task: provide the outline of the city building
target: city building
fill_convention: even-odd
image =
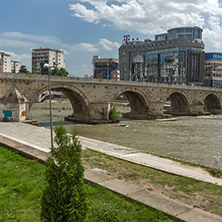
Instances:
[[[20,61],[11,61],[11,71],[15,73],[19,73],[20,69],[21,69],[21,65]]]
[[[204,86],[209,87],[211,87],[222,88],[222,53],[218,53],[214,52],[215,53],[205,53],[205,73]]]
[[[118,59],[110,58],[103,58],[100,56],[93,56],[93,62],[92,60],[93,68],[93,77],[95,78],[108,79],[112,79],[119,80],[120,76],[119,75],[119,63]]]
[[[64,51],[57,50],[48,48],[40,48],[38,49],[32,49],[32,72],[38,72],[42,70],[42,66],[46,63],[53,67],[62,68],[66,68],[65,60],[64,55]]]
[[[203,85],[204,77],[204,45],[202,41],[202,29],[198,27],[182,27],[170,29],[166,33],[155,35],[155,40],[145,39],[143,42],[136,39],[131,40],[129,35],[124,36],[123,44],[119,47],[119,56],[120,78],[121,80],[150,82],[163,83],[170,83]]]
[[[12,69],[11,71],[11,59],[10,54],[4,53],[5,52],[0,52],[0,72],[9,73],[11,73]]]

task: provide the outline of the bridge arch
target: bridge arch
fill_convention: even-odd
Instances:
[[[61,85],[51,83],[51,89],[54,89],[61,92],[65,94],[70,101],[71,104],[73,108],[73,120],[80,121],[84,121],[82,122],[88,121],[89,115],[89,102],[87,98],[83,92],[77,88],[73,86],[69,86],[61,84]],[[48,90],[48,86],[45,86],[39,90],[35,92],[34,96],[29,100],[29,112],[35,100],[39,95]]]
[[[189,101],[187,97],[184,93],[180,92],[175,92],[169,95],[170,107],[170,112],[174,115],[185,115],[189,113],[190,113]]]
[[[131,109],[132,110],[128,113],[122,113],[123,117],[137,119],[146,118],[148,113],[148,101],[146,97],[142,92],[138,90],[124,89],[115,94],[111,101],[111,105],[118,96],[123,95],[128,99]]]
[[[222,108],[221,106],[220,99],[218,95],[214,93],[211,93],[207,95],[203,101],[204,101],[205,107],[207,111],[213,113],[211,114],[216,114],[221,113],[221,108]]]

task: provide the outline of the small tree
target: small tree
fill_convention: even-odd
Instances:
[[[118,111],[117,110],[115,106],[114,106],[110,109],[109,114],[109,119],[114,120],[118,120],[120,116],[120,112]]]
[[[56,67],[51,70],[51,74],[57,76],[68,76],[69,72],[64,68],[60,68],[60,69]]]
[[[25,65],[22,65],[19,71],[19,73],[23,73],[28,74],[29,72],[26,67]]]
[[[67,135],[67,132],[64,127],[62,125],[55,127],[55,134],[56,132],[55,141],[59,147],[51,149],[51,155],[48,159],[46,163],[47,166],[46,171],[46,177],[48,184],[43,194],[42,201],[42,207],[41,216],[43,221],[58,222],[73,222],[84,221],[86,214],[86,208],[84,186],[84,169],[82,165],[81,158],[81,147],[80,143],[74,134],[70,135],[72,136]]]

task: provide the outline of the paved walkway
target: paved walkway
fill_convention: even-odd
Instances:
[[[124,181],[111,177],[101,172],[96,171],[92,169],[85,169],[85,179],[103,186],[109,189],[133,199],[141,202],[147,205],[167,213],[180,219],[188,222],[222,222],[222,218],[218,216],[196,208],[190,205],[184,204],[159,194],[144,189],[135,185],[129,184]],[[139,153],[133,149],[103,142],[83,137],[79,137],[83,148],[91,148],[116,157],[122,159],[147,166],[160,170],[183,176],[195,178],[195,179],[205,181],[222,185],[222,180],[211,177],[209,174],[200,169],[183,165],[175,161],[170,160],[143,153]],[[14,123],[8,123],[0,122],[0,142],[3,144],[20,151],[27,155],[37,158],[41,161],[44,162],[49,154],[50,140],[50,133],[49,129],[16,122]]]

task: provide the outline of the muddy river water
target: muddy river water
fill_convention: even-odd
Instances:
[[[65,126],[69,132],[76,131],[78,135],[112,143],[128,147],[134,148],[141,151],[177,158],[185,161],[198,163],[203,165],[216,166],[215,156],[218,160],[218,166],[222,169],[222,115],[205,115],[207,116],[187,117],[176,117],[176,121],[146,120],[137,120],[121,119],[120,123],[116,124],[112,124],[92,125],[64,122]],[[36,103],[31,107],[30,118],[39,121],[40,126],[49,127],[49,103]],[[53,125],[59,124],[59,122],[63,120],[63,117],[72,114],[72,108],[70,103],[57,102],[52,104]],[[117,106],[120,111],[127,109],[127,107]],[[120,126],[120,124],[125,126]]]

